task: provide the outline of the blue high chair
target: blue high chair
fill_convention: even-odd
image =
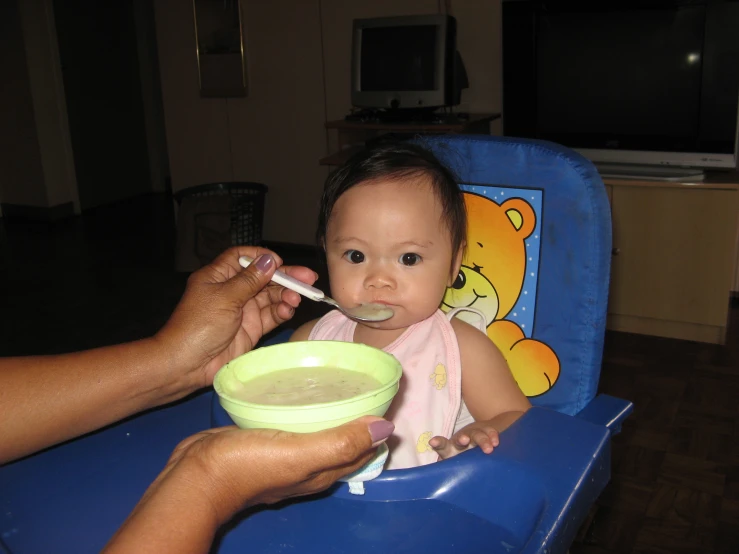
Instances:
[[[573,151],[551,143],[484,136],[438,136],[419,140],[456,172],[465,193],[470,222],[467,251],[460,278],[444,299],[450,307],[473,305],[484,312],[489,334],[506,356],[516,379],[535,407],[502,435],[500,446],[489,456],[476,449],[443,462],[414,469],[387,471],[365,485],[366,493],[358,498],[343,483],[322,497],[253,513],[226,536],[223,545],[255,543],[265,552],[444,552],[565,553],[589,509],[610,478],[610,440],[632,408],[629,402],[596,393],[602,358],[611,256],[611,217],[605,188],[594,166]],[[213,405],[214,420],[222,425],[231,422],[216,400]]]
[[[566,552],[589,509],[610,478],[610,440],[632,408],[629,402],[596,393],[603,349],[611,251],[610,209],[603,184],[593,165],[570,149],[546,142],[484,136],[445,135],[418,139],[455,170],[465,191],[470,221],[467,253],[460,278],[444,300],[451,306],[471,302],[486,287],[477,306],[485,315],[489,336],[506,356],[514,376],[535,407],[502,434],[500,446],[489,456],[475,448],[446,461],[418,468],[389,471],[366,483],[364,496],[349,494],[347,483],[338,483],[321,495],[243,512],[222,531],[212,551],[224,554],[239,552],[361,553],[378,552],[476,552],[546,554]],[[147,413],[0,468],[0,553],[65,552],[98,552],[112,535],[165,464],[174,446],[185,437],[210,426],[232,424],[210,390],[176,404]],[[286,341],[290,332],[283,332],[270,342]],[[479,256],[491,258],[481,264]]]

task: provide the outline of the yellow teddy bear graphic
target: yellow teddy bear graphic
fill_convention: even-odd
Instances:
[[[447,375],[445,366],[442,364],[438,364],[435,368],[434,372],[430,376],[430,378],[433,382],[437,390],[441,390],[445,386],[447,382]]]
[[[468,214],[467,248],[459,276],[451,288],[447,289],[441,309],[448,311],[457,307],[473,307],[485,315],[488,336],[502,352],[520,388],[529,397],[541,395],[550,389],[558,379],[560,371],[559,359],[549,346],[532,338],[527,338],[518,324],[505,318],[516,304],[522,289],[526,270],[526,249],[525,240],[536,227],[536,215],[531,205],[521,198],[513,198],[499,204],[488,198],[465,192],[464,196]],[[459,317],[473,323],[474,314],[460,312]]]

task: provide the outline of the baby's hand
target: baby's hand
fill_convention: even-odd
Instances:
[[[429,440],[429,445],[437,452],[441,459],[445,459],[450,458],[466,450],[475,446],[479,446],[486,454],[492,453],[495,447],[499,446],[499,435],[497,430],[487,421],[480,421],[466,426],[456,433],[450,439],[440,436],[436,436]]]

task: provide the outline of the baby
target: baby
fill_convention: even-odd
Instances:
[[[395,423],[395,434],[389,442],[390,456],[387,468],[396,469],[428,464],[452,456],[475,445],[488,454],[499,444],[499,435],[531,406],[518,387],[501,353],[484,333],[454,316],[456,311],[446,315],[439,309],[446,290],[458,277],[464,251],[467,223],[463,196],[453,175],[428,151],[410,143],[384,145],[360,152],[330,175],[323,191],[317,237],[326,254],[332,296],[341,306],[354,307],[364,303],[381,303],[393,308],[393,317],[381,323],[356,323],[336,310],[299,328],[290,340],[335,340],[363,343],[393,354],[404,368],[399,391],[385,417]]]

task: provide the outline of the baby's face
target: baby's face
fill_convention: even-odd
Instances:
[[[326,249],[332,297],[344,306],[351,307],[370,302],[388,304],[396,313],[390,320],[371,326],[383,329],[401,329],[429,317],[439,307],[446,288],[451,285],[458,271],[459,257],[453,255],[449,230],[442,218],[441,207],[430,186],[423,181],[380,181],[365,185],[356,186],[342,195],[334,206],[326,233]]]

